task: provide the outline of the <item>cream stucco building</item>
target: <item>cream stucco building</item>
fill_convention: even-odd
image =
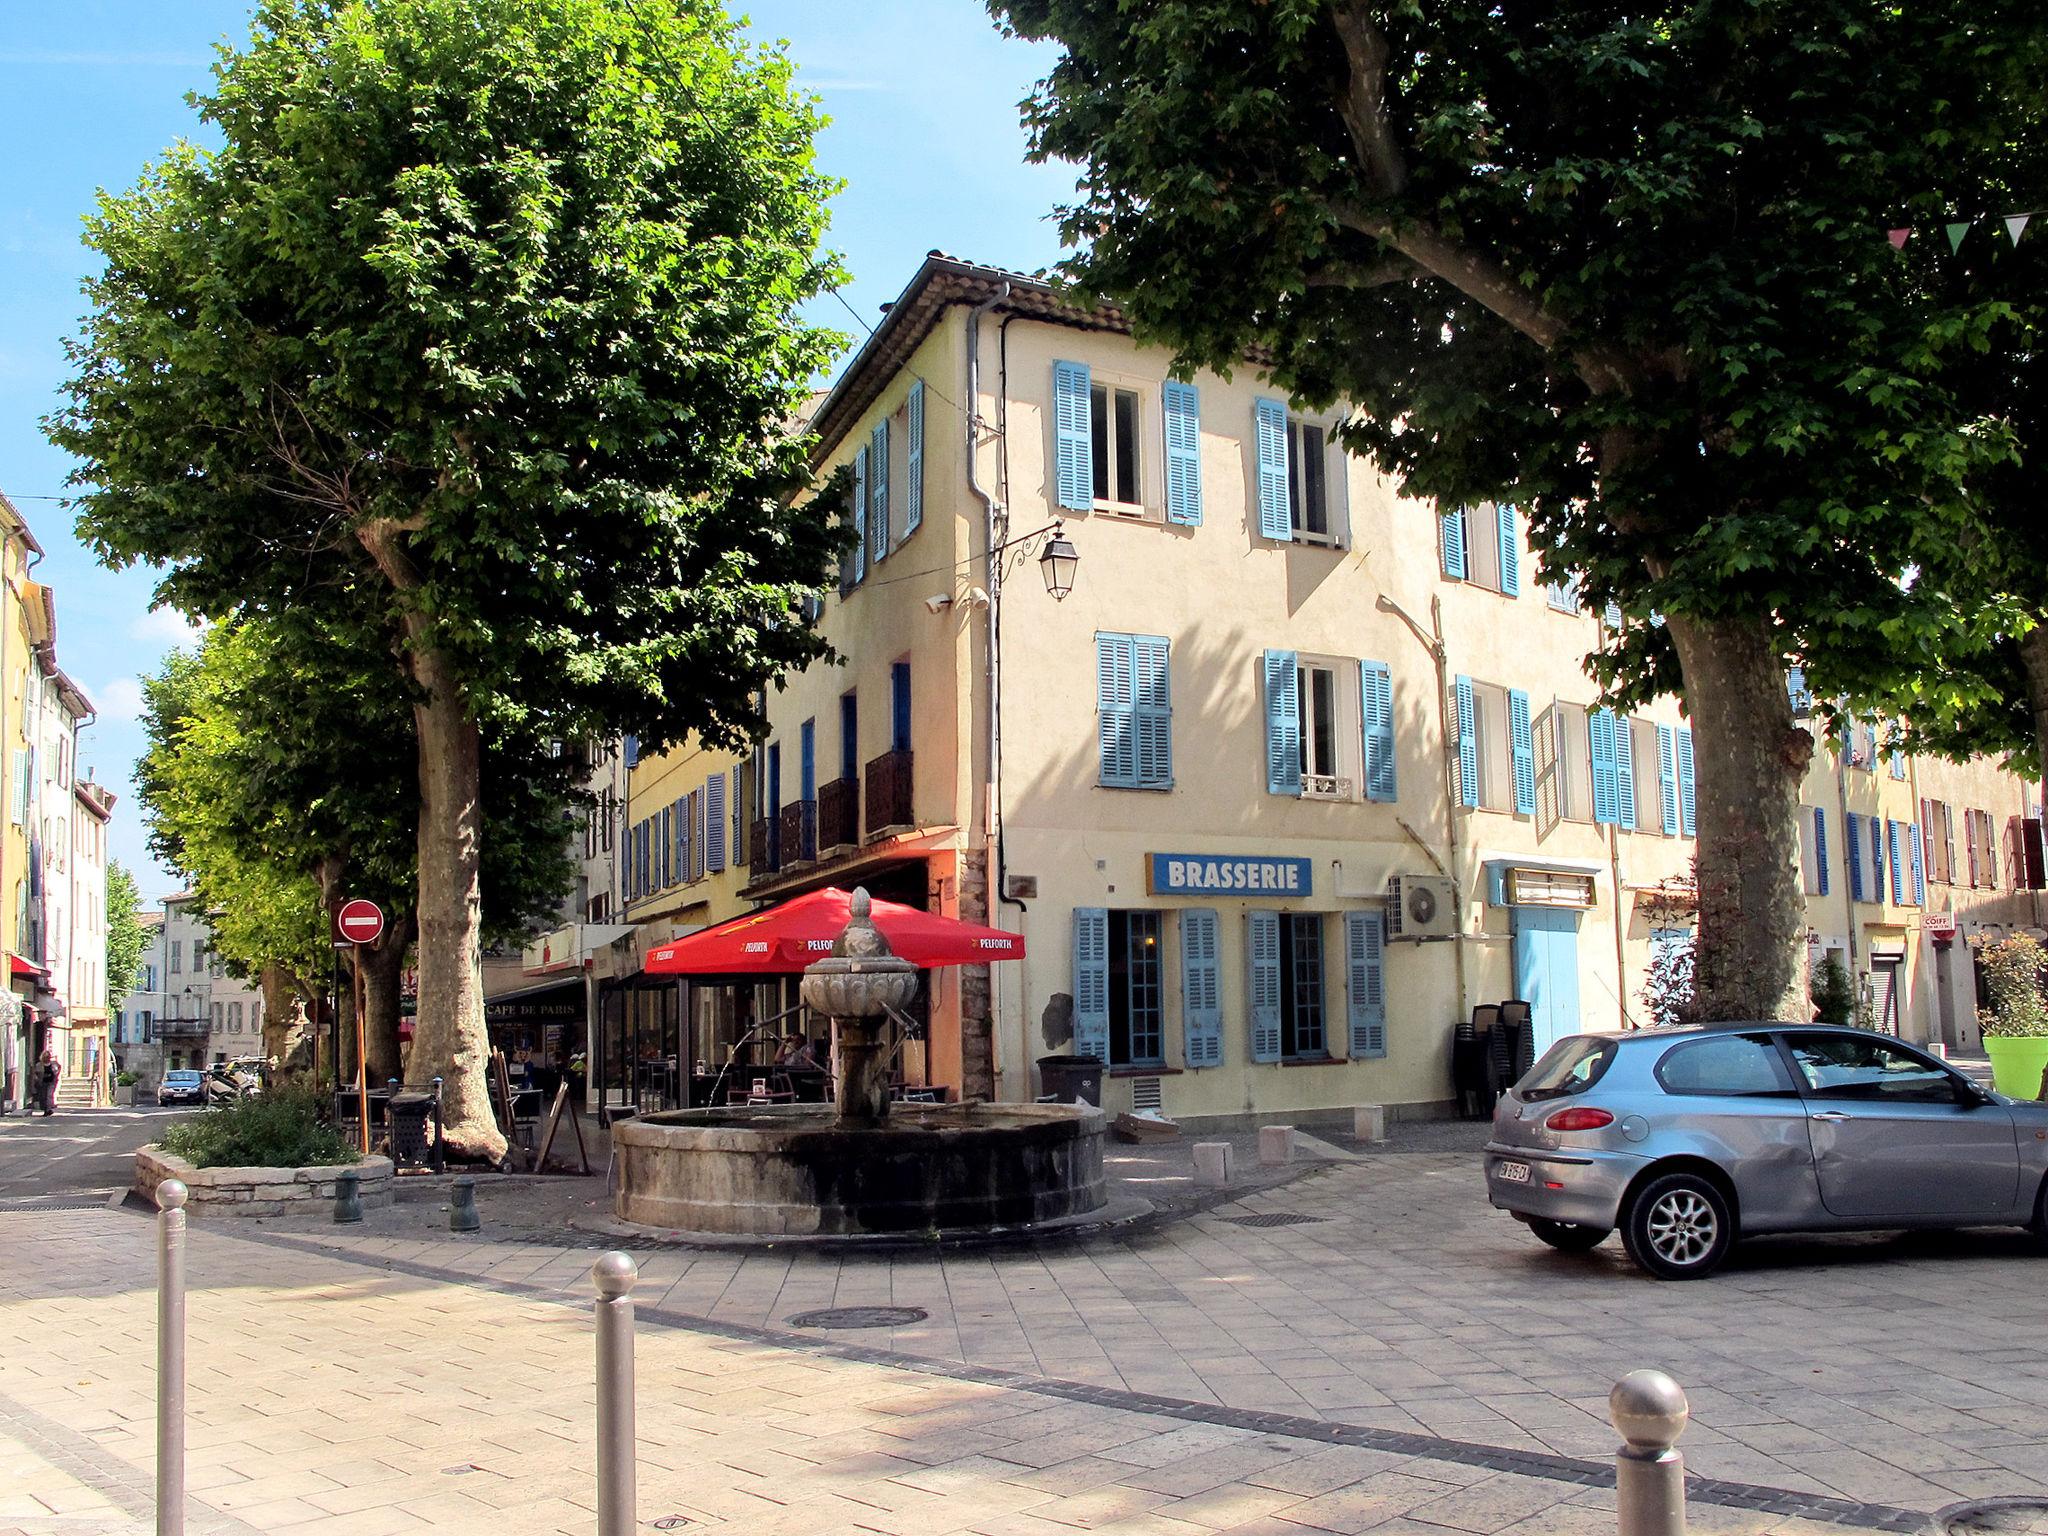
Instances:
[[[1334,414],[1298,411],[1252,371],[1180,381],[1107,310],[1072,306],[1037,281],[933,255],[815,413],[823,472],[850,465],[864,535],[819,623],[844,664],[814,667],[767,697],[768,736],[745,760],[690,747],[637,764],[631,776],[623,894],[641,955],[652,943],[815,886],[862,883],[880,895],[1023,933],[1026,961],[932,973],[927,1036],[906,1054],[906,1071],[970,1096],[1033,1097],[1039,1057],[1089,1050],[1110,1062],[1109,1107],[1151,1104],[1195,1124],[1343,1113],[1359,1102],[1421,1108],[1449,1100],[1452,1026],[1482,1002],[1529,1000],[1538,1038],[1644,1022],[1641,988],[1654,942],[1690,922],[1691,735],[1671,705],[1625,721],[1597,710],[1582,664],[1604,620],[1543,583],[1515,511],[1486,505],[1439,515],[1333,446]],[[697,987],[678,1004],[652,984],[613,1054],[702,1064],[728,1047],[736,1024],[794,1000],[790,989]],[[1071,593],[1057,601],[1036,568],[1057,523],[1080,555]]]

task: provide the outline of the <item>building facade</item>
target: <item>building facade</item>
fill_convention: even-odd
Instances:
[[[139,1087],[151,1090],[166,1070],[204,1068],[235,1060],[262,1058],[263,1001],[260,987],[228,974],[213,947],[207,914],[188,893],[165,898],[160,910],[145,917],[150,931],[140,983],[121,1003],[115,1022],[114,1054],[122,1069],[137,1072]]]
[[[1452,1026],[1484,1002],[1529,1000],[1539,1046],[1566,1032],[1640,1024],[1651,951],[1690,926],[1691,734],[1671,705],[1625,720],[1597,708],[1582,663],[1606,619],[1543,583],[1513,508],[1431,509],[1334,445],[1335,414],[1300,411],[1251,373],[1176,381],[1110,310],[1072,307],[1034,280],[933,256],[817,411],[821,472],[849,467],[863,536],[819,622],[843,665],[814,667],[767,697],[768,736],[744,760],[690,746],[635,766],[627,811],[624,894],[639,948],[814,886],[865,884],[877,895],[1023,933],[1026,961],[931,973],[925,1035],[905,1066],[964,1096],[1033,1097],[1038,1057],[1086,1051],[1110,1063],[1109,1108],[1156,1105],[1182,1121],[1217,1123],[1447,1102]],[[698,1061],[779,999],[694,988],[678,1052]],[[1057,524],[1079,552],[1079,574],[1061,601],[1034,568]]]

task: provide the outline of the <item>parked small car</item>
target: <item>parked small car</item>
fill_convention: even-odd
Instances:
[[[1618,1228],[1631,1259],[1658,1279],[1693,1279],[1715,1271],[1739,1237],[1780,1232],[2026,1226],[2048,1252],[2048,1103],[2022,1103],[1981,1087],[1939,1059],[1889,1036],[1847,1027],[1756,1023],[1568,1037],[1557,1042],[1498,1103],[1484,1161],[1490,1202],[1527,1224],[1538,1239],[1563,1251],[1587,1251]]]
[[[188,1069],[173,1069],[165,1073],[158,1087],[157,1096],[159,1105],[186,1104],[201,1104],[205,1097],[205,1079],[200,1071]]]

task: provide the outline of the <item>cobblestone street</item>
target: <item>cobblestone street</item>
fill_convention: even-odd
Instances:
[[[1796,1529],[1814,1522],[1914,1530],[1936,1509],[1969,1497],[2048,1492],[2048,1378],[2040,1264],[2004,1235],[1759,1243],[1714,1281],[1671,1287],[1640,1278],[1613,1247],[1578,1260],[1550,1253],[1484,1204],[1461,1127],[1420,1127],[1361,1160],[1312,1168],[1289,1184],[1120,1234],[1026,1248],[850,1253],[641,1249],[641,1516],[751,1532],[1196,1533],[1297,1536],[1303,1531],[1592,1533],[1612,1530],[1606,1388],[1637,1365],[1669,1369],[1690,1392],[1694,1527],[1712,1532]],[[351,1230],[309,1220],[194,1223],[192,1242],[192,1490],[216,1532],[587,1531],[591,1522],[589,1265],[606,1240],[562,1225],[593,1193],[582,1183],[485,1185],[480,1238],[433,1232],[433,1201],[398,1206]],[[0,1327],[36,1348],[10,1351],[0,1373],[0,1530],[144,1530],[151,1462],[152,1248],[148,1218],[129,1211],[16,1211],[1,1216]],[[792,1327],[805,1310],[851,1304],[918,1308],[922,1322],[855,1333]]]

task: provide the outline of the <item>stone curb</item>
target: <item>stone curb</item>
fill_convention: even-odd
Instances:
[[[240,1216],[268,1216],[334,1199],[340,1175],[350,1170],[358,1175],[361,1203],[367,1208],[389,1206],[393,1200],[393,1165],[387,1157],[371,1156],[356,1165],[319,1165],[294,1168],[224,1167],[200,1168],[152,1143],[136,1150],[132,1191],[154,1207],[157,1187],[166,1179],[176,1178],[188,1186],[188,1212]]]

